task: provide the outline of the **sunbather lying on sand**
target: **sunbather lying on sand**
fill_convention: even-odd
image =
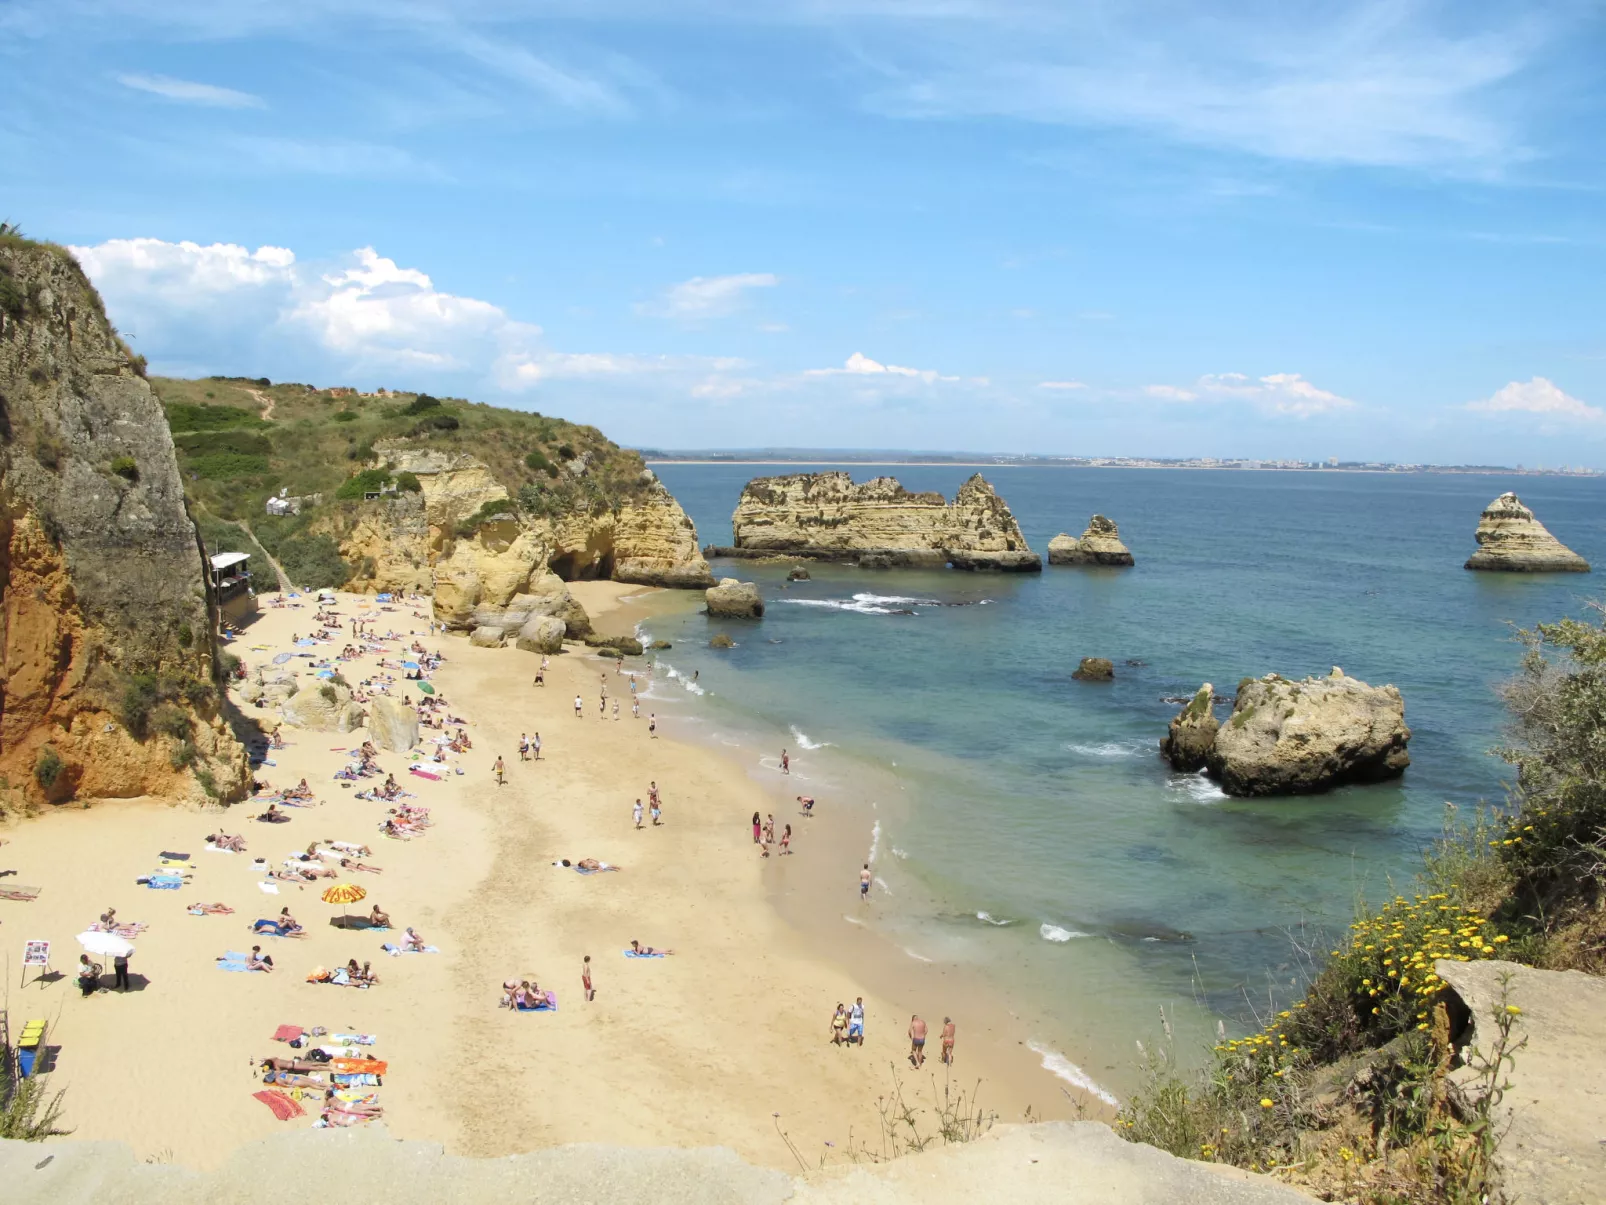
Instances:
[[[289,1088],[322,1089],[327,1088],[327,1081],[319,1076],[283,1071],[270,1071],[264,1073],[263,1082]]]
[[[259,821],[273,823],[282,823],[289,822],[291,817],[279,810],[276,804],[270,804],[266,812],[260,814],[255,818]]]
[[[341,868],[350,871],[359,871],[375,873],[383,873],[382,868],[357,861],[350,858],[341,858],[339,864]]]
[[[186,910],[192,915],[224,915],[233,914],[235,910],[222,903],[207,904],[203,903],[196,903],[189,906]]]
[[[206,842],[216,848],[230,850],[236,852],[244,852],[246,848],[245,838],[238,835],[228,835],[219,830],[217,833],[207,838]]]
[[[348,855],[361,856],[370,856],[373,852],[367,845],[338,841],[325,842],[332,848]]]
[[[331,1089],[326,1092],[325,1101],[326,1110],[363,1117],[377,1117],[384,1113],[381,1105],[344,1101],[337,1096],[335,1090]]]
[[[633,952],[639,955],[649,956],[656,955],[674,955],[676,951],[669,949],[657,949],[651,946],[644,946],[632,938],[630,943]]]
[[[277,1058],[271,1056],[257,1060],[261,1069],[265,1072],[269,1071],[298,1073],[319,1072],[327,1070],[324,1064],[308,1060]]]

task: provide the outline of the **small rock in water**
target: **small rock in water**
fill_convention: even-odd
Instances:
[[[1147,666],[1146,662],[1139,659],[1130,658],[1125,660],[1124,664],[1129,667],[1137,668]]]
[[[1113,681],[1113,663],[1107,658],[1087,657],[1082,659],[1077,670],[1073,672],[1073,679],[1087,681]]]
[[[709,642],[709,647],[717,649],[728,649],[734,647],[734,642],[731,637],[722,633],[714,636]]]

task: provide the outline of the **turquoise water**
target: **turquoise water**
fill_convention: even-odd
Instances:
[[[867,850],[875,843],[879,925],[912,957],[972,964],[1016,1001],[1043,1036],[1118,1089],[1128,1081],[1130,1039],[1150,1037],[1166,1004],[1195,1038],[1218,1017],[1248,1025],[1254,1004],[1287,997],[1301,979],[1294,938],[1349,921],[1357,896],[1374,898],[1413,872],[1449,801],[1464,807],[1501,796],[1503,763],[1488,755],[1503,722],[1494,686],[1517,667],[1510,627],[1580,612],[1596,591],[1593,575],[1484,575],[1463,571],[1480,509],[1505,488],[1514,488],[1558,537],[1596,564],[1606,565],[1606,484],[1596,480],[1033,468],[988,471],[1037,551],[1059,530],[1079,534],[1094,510],[1114,517],[1139,563],[1131,570],[1046,569],[1039,577],[812,567],[813,581],[786,588],[783,567],[714,565],[760,582],[771,607],[761,624],[719,623],[697,613],[665,617],[652,631],[676,643],[669,662],[706,692],[667,691],[666,714],[678,714],[774,760],[784,742],[814,794],[864,808]],[[1394,682],[1405,696],[1413,763],[1400,782],[1289,800],[1230,801],[1202,777],[1172,774],[1155,749],[1181,697],[1208,680],[1229,693],[1244,675],[1325,673],[1333,664],[1370,683]],[[656,465],[658,473],[692,516],[705,543],[728,542],[730,513],[750,476],[780,470],[735,465]],[[909,489],[953,491],[972,469],[904,466],[892,471]],[[1109,656],[1117,666],[1114,684],[1076,683],[1070,674],[1086,655]],[[723,654],[704,647],[714,631],[729,631],[739,646]]]

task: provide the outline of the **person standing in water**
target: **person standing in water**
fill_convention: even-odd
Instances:
[[[780,761],[780,766],[782,773],[789,774],[790,770],[789,755],[787,750],[783,749]]]
[[[872,878],[869,864],[865,863],[861,871],[860,878],[860,886],[861,902],[867,902]]]

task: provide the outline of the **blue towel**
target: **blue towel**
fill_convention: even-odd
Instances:
[[[406,949],[396,944],[390,943],[382,943],[382,949],[393,956],[399,956],[406,953],[440,953],[439,948],[431,945],[426,945],[422,950]]]
[[[665,956],[663,953],[657,952],[650,953],[638,952],[634,950],[624,950],[623,953],[626,958],[660,958]]]
[[[248,957],[247,953],[228,951],[222,956],[223,960],[244,962]]]
[[[221,971],[241,973],[250,972],[254,969],[242,962],[224,961],[216,964]]]

